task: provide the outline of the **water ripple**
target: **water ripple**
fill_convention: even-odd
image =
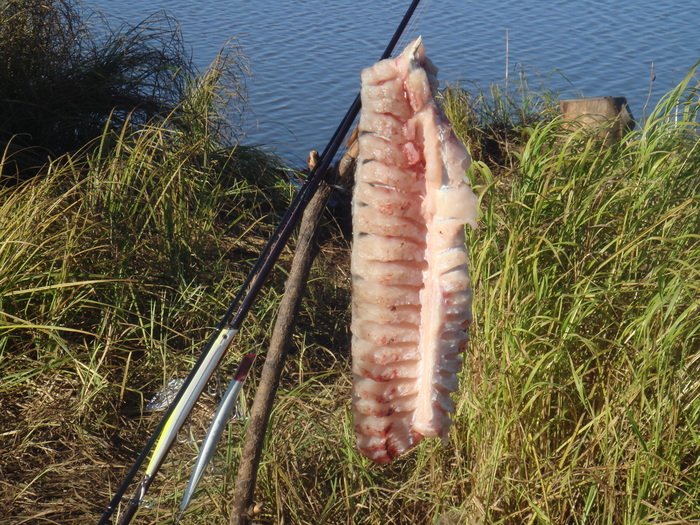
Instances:
[[[563,75],[552,75],[549,88],[590,96],[609,95],[628,97],[637,116],[648,95],[651,62],[655,69],[654,100],[677,83],[700,57],[700,40],[694,35],[700,21],[700,9],[672,0],[641,0],[624,3],[581,0],[478,2],[474,0],[424,0],[402,43],[422,33],[428,53],[440,68],[441,81],[471,81],[487,88],[489,83],[501,81],[506,75],[506,30],[508,34],[509,76],[521,69],[545,76],[558,69]],[[205,3],[180,0],[86,0],[109,15],[136,22],[163,8],[180,21],[184,37],[192,48],[196,64],[204,69],[226,41],[236,36],[250,60],[253,76],[249,92],[254,114],[249,116],[248,141],[276,146],[280,154],[302,160],[309,149],[322,149],[359,88],[359,71],[374,62],[384,49],[405,9],[407,1],[341,0],[258,1],[248,0],[210,0]]]

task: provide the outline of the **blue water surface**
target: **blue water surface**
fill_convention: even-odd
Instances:
[[[680,82],[700,57],[700,0],[639,0],[623,2],[596,0],[564,1],[524,0],[423,0],[400,45],[422,34],[428,55],[439,68],[441,82],[475,84],[484,87],[525,72],[533,88],[544,84],[564,97],[585,96],[626,96],[636,119],[641,119],[664,93]],[[178,21],[197,68],[206,69],[225,43],[235,37],[247,56],[252,70],[248,85],[250,108],[245,126],[245,143],[264,145],[292,162],[303,162],[310,149],[322,150],[359,90],[359,70],[372,64],[381,54],[408,5],[407,0],[207,0],[84,0],[86,5],[100,9],[116,26],[120,20],[135,24],[163,9]]]

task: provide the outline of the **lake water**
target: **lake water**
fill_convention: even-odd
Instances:
[[[534,88],[542,82],[565,98],[579,96],[626,96],[636,119],[643,117],[665,92],[681,81],[700,56],[700,0],[640,0],[625,2],[598,0],[503,0],[496,2],[469,0],[423,0],[399,46],[422,34],[428,55],[439,68],[442,82],[475,83],[483,87],[524,70]],[[210,64],[223,44],[235,36],[248,57],[252,73],[248,86],[251,111],[246,121],[246,143],[264,144],[292,162],[304,161],[310,149],[322,150],[359,90],[359,70],[372,64],[382,53],[409,4],[408,0],[206,0],[83,0],[87,5],[99,8],[109,20],[136,23],[163,9],[177,20],[197,66],[202,69]]]

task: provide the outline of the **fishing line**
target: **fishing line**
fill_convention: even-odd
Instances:
[[[419,7],[409,23],[405,32],[396,46],[399,52],[419,36],[419,28],[426,14],[430,8],[432,0],[425,0]]]

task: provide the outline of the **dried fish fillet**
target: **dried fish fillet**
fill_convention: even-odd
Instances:
[[[426,57],[421,38],[411,43],[398,58],[381,61],[362,72],[362,109],[359,125],[359,153],[353,201],[353,244],[352,255],[353,295],[352,330],[354,427],[360,451],[375,462],[386,463],[413,447],[424,437],[447,437],[454,405],[449,393],[456,391],[471,315],[471,295],[464,225],[476,226],[477,202],[465,174],[470,161],[467,151],[454,134],[449,122],[435,99],[437,70]]]

